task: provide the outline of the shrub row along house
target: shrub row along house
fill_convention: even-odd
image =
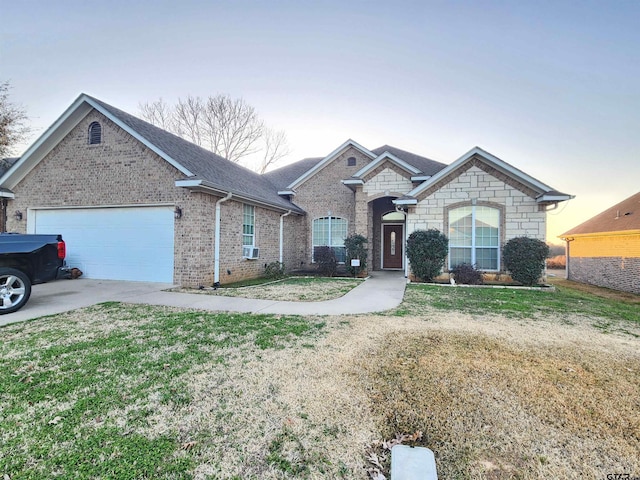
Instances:
[[[567,262],[567,278],[579,282],[640,294],[640,192],[604,211],[560,236],[566,242]]]
[[[80,268],[90,278],[170,282],[190,286],[226,283],[260,275],[268,263],[281,261],[291,270],[313,264],[314,246],[331,246],[339,260],[344,260],[344,238],[355,232],[368,238],[369,269],[409,270],[403,248],[408,234],[417,229],[437,229],[449,235],[449,266],[462,262],[475,264],[484,271],[495,272],[502,270],[500,246],[511,238],[523,235],[545,240],[546,211],[573,197],[555,190],[478,147],[448,165],[389,146],[370,150],[349,139],[325,157],[307,158],[261,176],[86,94],[82,94],[0,179],[6,231],[61,233],[67,242],[69,263]]]

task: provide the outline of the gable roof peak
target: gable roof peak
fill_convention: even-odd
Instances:
[[[352,147],[358,150],[365,155],[372,159],[376,159],[377,155],[352,139],[348,139],[338,147],[313,166],[313,167],[306,171],[287,186],[287,189],[295,189],[323,168],[346,150],[347,148]]]
[[[27,151],[20,159],[15,166],[0,179],[0,186],[12,188],[74,128],[92,111],[95,110],[170,164],[191,181],[200,183],[219,192],[232,193],[237,197],[263,204],[276,209],[302,212],[297,206],[279,196],[269,179],[243,166],[228,160],[208,150],[87,94],[83,92]]]

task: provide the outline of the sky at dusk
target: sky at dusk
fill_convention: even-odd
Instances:
[[[387,144],[449,164],[476,145],[560,191],[577,196],[548,215],[548,240],[560,243],[556,236],[640,190],[640,1],[452,1],[381,2],[371,1],[120,1],[30,1],[0,0],[0,80],[12,83],[11,100],[25,109],[35,133],[16,153],[20,153],[62,114],[81,92],[139,116],[139,103],[163,99],[170,103],[188,95],[205,97],[221,93],[242,98],[255,107],[268,125],[286,132],[292,152],[280,165],[307,157],[325,156],[350,137],[370,150]]]

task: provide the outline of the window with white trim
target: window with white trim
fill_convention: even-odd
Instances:
[[[344,245],[345,238],[347,237],[347,220],[339,217],[328,216],[319,218],[313,220],[312,240],[313,252],[315,252],[316,247],[327,246],[331,248],[335,255],[338,262],[343,263],[346,261],[346,249]]]
[[[242,246],[255,246],[255,208],[251,205],[243,204],[243,229]]]
[[[101,127],[100,122],[94,121],[89,125],[88,134],[88,142],[90,145],[99,144],[102,142]]]
[[[449,210],[449,269],[463,263],[474,265],[481,270],[495,271],[499,270],[500,210],[492,207],[470,205]]]

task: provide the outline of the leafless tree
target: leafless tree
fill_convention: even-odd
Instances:
[[[23,108],[11,102],[9,98],[10,83],[7,81],[0,84],[0,159],[7,157],[13,153],[16,146],[19,142],[23,140],[30,131],[30,129],[26,124],[28,118]]]
[[[172,116],[173,118],[172,108],[161,98],[155,102],[141,103],[139,104],[139,108],[143,117],[152,124],[166,130],[171,131],[172,129]]]
[[[205,101],[199,97],[190,96],[178,100],[175,106],[171,107],[161,100],[140,105],[140,111],[143,118],[153,124],[178,135],[229,160],[238,163],[259,153],[263,154],[257,169],[262,174],[269,167],[289,153],[285,134],[268,128],[259,117],[254,107],[248,104],[242,99],[234,99],[226,95],[209,96]]]
[[[263,138],[264,142],[263,157],[258,173],[263,174],[268,168],[276,163],[281,159],[289,154],[290,150],[288,146],[285,132],[281,130],[277,131],[269,128],[265,128]]]

